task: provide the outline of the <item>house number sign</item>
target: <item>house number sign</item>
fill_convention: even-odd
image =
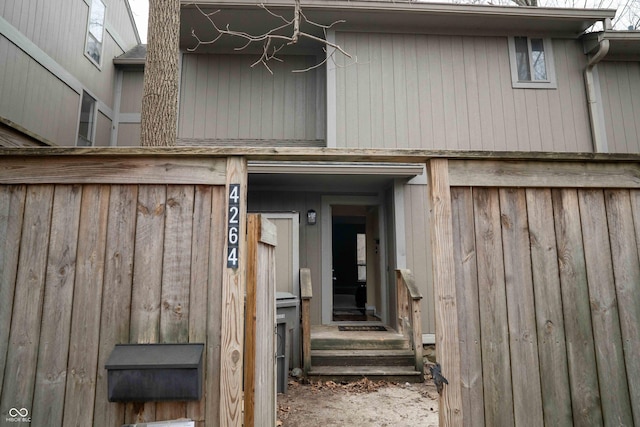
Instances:
[[[228,209],[228,223],[227,244],[228,248],[227,253],[227,268],[238,269],[239,261],[239,245],[240,209],[240,184],[229,184]]]

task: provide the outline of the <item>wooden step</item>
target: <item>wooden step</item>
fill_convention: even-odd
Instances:
[[[416,371],[412,366],[313,366],[309,374],[309,378],[314,381],[323,381],[350,382],[357,381],[364,377],[376,381],[382,380],[396,382],[404,382],[417,383],[425,381],[420,372]]]
[[[409,343],[406,337],[392,330],[367,332],[351,331],[338,331],[337,327],[329,326],[314,326],[311,336],[311,350],[397,350],[409,348]]]
[[[415,360],[413,351],[406,349],[387,349],[379,350],[375,349],[373,350],[313,350],[311,355],[312,361],[312,366],[411,366]]]

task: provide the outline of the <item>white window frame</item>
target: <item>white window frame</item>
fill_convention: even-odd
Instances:
[[[531,65],[531,39],[542,39],[543,43],[545,58],[545,63],[547,75],[547,80],[529,80],[525,81],[519,80],[515,42],[515,36],[508,37],[509,54],[512,83],[512,88],[545,89],[557,89],[554,58],[551,39],[545,37],[520,35],[516,37],[526,37],[527,39],[530,63]],[[533,77],[533,69],[531,74]]]
[[[107,7],[103,0],[87,0],[89,3],[89,10],[87,20],[87,28],[86,32],[85,39],[84,55],[99,69],[101,68],[102,61],[104,53],[104,48],[106,20],[106,9]],[[95,37],[91,32],[91,19],[93,10],[96,3],[98,2],[102,4],[104,12],[101,28],[102,33],[101,36],[101,41],[99,41],[100,47],[100,54],[99,61],[96,61],[90,54],[88,50],[89,46],[90,39]]]
[[[90,93],[83,90],[81,95],[80,102],[78,118],[78,125],[76,135],[76,146],[80,146],[84,147],[89,146],[94,146],[97,128],[98,110],[98,103],[97,98]],[[92,100],[93,100],[93,105],[90,112],[89,123],[90,128],[88,131],[88,139],[80,135],[80,129],[82,118],[82,108],[83,98],[86,96]],[[79,142],[81,138],[85,139],[90,145],[80,145]]]

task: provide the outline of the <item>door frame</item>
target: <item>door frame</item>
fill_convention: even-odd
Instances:
[[[292,221],[291,239],[292,261],[292,277],[293,295],[299,298],[300,296],[299,269],[300,270],[299,260],[300,256],[299,233],[299,226],[300,216],[299,212],[258,212],[264,217],[268,219],[288,219]]]
[[[387,261],[386,252],[386,216],[383,195],[373,196],[331,196],[321,196],[321,262],[322,268],[321,279],[322,299],[321,314],[322,324],[330,324],[339,323],[333,321],[332,239],[332,205],[353,205],[376,206],[379,212],[378,221],[378,226],[380,241],[379,249],[380,253],[380,270],[379,274],[381,287],[380,316],[383,323],[387,324],[389,311],[388,302],[388,282],[386,272]]]

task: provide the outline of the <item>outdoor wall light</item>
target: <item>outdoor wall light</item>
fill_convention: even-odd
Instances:
[[[315,225],[317,220],[317,214],[315,210],[312,209],[307,212],[307,224],[310,225]]]

